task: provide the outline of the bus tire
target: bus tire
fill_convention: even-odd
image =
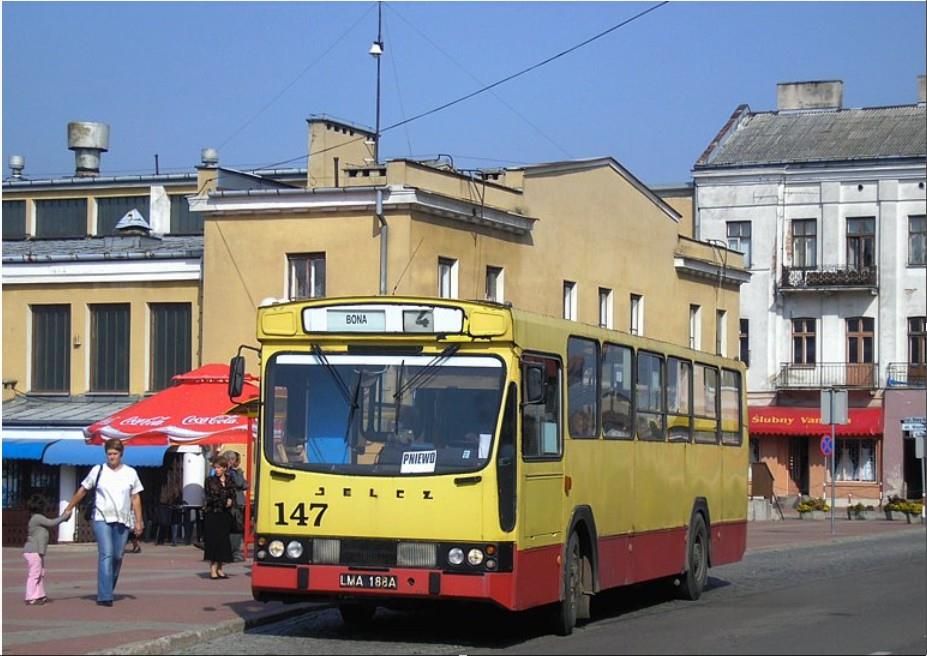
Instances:
[[[583,592],[582,577],[582,555],[579,537],[574,531],[568,540],[563,565],[562,579],[563,593],[563,599],[555,605],[554,621],[557,634],[563,636],[570,635],[576,625],[578,610],[582,601]]]
[[[369,625],[371,623],[377,609],[375,604],[364,602],[344,602],[339,605],[339,611],[344,623],[351,626],[358,627]]]
[[[679,596],[684,599],[694,601],[700,598],[707,581],[708,567],[708,532],[704,518],[701,513],[695,512],[687,542],[686,561],[686,570],[681,579],[679,587]]]

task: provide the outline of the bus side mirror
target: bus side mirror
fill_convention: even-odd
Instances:
[[[523,403],[527,405],[543,403],[545,396],[545,371],[543,366],[538,364],[527,364],[524,369]]]
[[[232,358],[230,362],[229,369],[228,396],[232,400],[241,395],[243,391],[245,372],[245,358],[239,355]]]

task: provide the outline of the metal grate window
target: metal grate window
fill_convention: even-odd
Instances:
[[[26,226],[25,201],[20,200],[16,201],[8,201],[4,200],[2,206],[2,240],[21,240],[26,238]]]
[[[87,199],[81,198],[79,199],[61,199],[39,200],[35,201],[36,222],[35,229],[37,238],[72,238],[85,237],[87,233]]]
[[[190,303],[160,303],[150,305],[150,333],[151,337],[149,390],[154,391],[162,390],[169,386],[174,375],[187,372],[191,369],[192,331],[192,312]]]
[[[70,326],[71,318],[69,305],[37,305],[32,307],[32,374],[31,391],[42,393],[68,393],[70,389]]]
[[[102,236],[116,234],[115,229],[116,224],[129,212],[135,208],[145,219],[149,221],[149,209],[150,201],[148,196],[127,196],[125,197],[97,198],[97,230],[96,234]]]
[[[103,304],[91,306],[91,359],[90,392],[128,393],[129,388],[128,382],[129,374],[129,348],[130,308],[129,304]]]
[[[190,212],[187,196],[181,195],[172,195],[170,198],[171,207],[170,212],[170,233],[182,235],[187,234],[203,234],[203,217],[201,212]]]

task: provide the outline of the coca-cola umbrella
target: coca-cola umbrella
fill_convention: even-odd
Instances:
[[[247,444],[250,436],[250,421],[246,415],[227,414],[231,404],[227,393],[229,368],[227,364],[207,364],[193,371],[172,377],[175,384],[83,429],[87,444],[102,444],[109,438],[119,438],[126,446],[143,445],[225,444],[230,443]],[[241,404],[259,396],[255,377],[246,374],[243,395],[230,401]]]

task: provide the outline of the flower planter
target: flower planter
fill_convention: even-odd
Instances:
[[[822,520],[826,519],[827,515],[825,511],[814,510],[809,512],[800,512],[799,514],[801,519],[806,520]]]
[[[888,510],[884,510],[886,519],[892,521],[905,521],[910,524],[911,522],[910,514],[901,511],[895,510]]]
[[[872,510],[865,510],[857,512],[856,519],[863,520],[874,520],[878,517],[876,511]]]

